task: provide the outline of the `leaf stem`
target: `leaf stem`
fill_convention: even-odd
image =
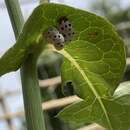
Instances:
[[[21,75],[23,94],[24,101],[25,113],[26,117],[27,125],[28,130],[45,130],[45,127],[43,115],[41,104],[40,89],[39,89],[37,73],[36,64],[37,59],[37,55],[33,54],[32,54],[30,55],[29,55],[21,68]],[[18,0],[5,0],[5,1],[8,11],[12,25],[15,34],[16,40],[22,29],[24,22],[24,18],[23,18],[22,14]]]

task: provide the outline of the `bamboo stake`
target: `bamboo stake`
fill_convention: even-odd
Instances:
[[[75,102],[77,102],[83,100],[76,96],[70,96],[68,97],[57,99],[52,100],[44,102],[43,104],[42,102],[42,108],[45,112],[46,111],[53,109],[60,108],[66,106]],[[0,120],[4,120],[17,117],[25,115],[24,114],[24,112],[23,111],[19,111],[21,112],[11,113],[5,114],[4,116],[0,116]]]

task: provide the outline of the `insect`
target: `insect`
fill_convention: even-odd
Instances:
[[[46,36],[48,41],[54,45],[54,47],[58,50],[60,50],[64,48],[64,43],[65,41],[63,35],[60,33],[59,32],[56,28],[52,27],[54,28],[51,28],[47,31]]]
[[[59,31],[63,36],[65,40],[65,42],[67,42],[71,41],[74,35],[74,30],[71,23],[70,22],[66,17],[61,17],[58,22],[59,22],[58,29]]]
[[[48,30],[46,34],[47,40],[54,45],[54,47],[58,50],[60,50],[64,48],[65,44],[66,43],[72,40],[74,34],[74,30],[71,23],[70,22],[66,17],[61,17],[58,22],[59,23],[57,28],[54,27],[49,29]]]

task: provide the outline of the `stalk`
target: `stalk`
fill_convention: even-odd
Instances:
[[[8,12],[10,19],[13,29],[15,36],[16,40],[21,31],[24,24],[24,20],[20,6],[19,2],[17,1],[19,0],[5,0],[5,2]]]
[[[24,102],[25,112],[27,124],[28,130],[45,130],[45,126],[44,122],[42,109],[41,104],[40,90],[39,87],[37,74],[37,70],[36,65],[37,57],[35,57],[32,53],[27,59],[24,64],[21,70],[21,74],[22,84],[23,92]]]
[[[21,76],[23,95],[24,103],[25,113],[27,125],[28,130],[45,130],[45,126],[42,109],[41,104],[40,89],[39,89],[37,73],[36,65],[37,59],[38,57],[34,54],[30,54],[32,55],[29,55],[25,62],[23,64],[21,68]],[[15,35],[16,40],[22,29],[24,23],[24,19],[22,15],[22,14],[18,0],[5,0],[5,1],[8,11],[12,25]]]

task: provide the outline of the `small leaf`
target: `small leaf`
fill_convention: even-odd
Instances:
[[[130,105],[130,82],[128,81],[126,82],[121,83],[117,89],[115,91],[113,97],[117,102],[123,105]]]

